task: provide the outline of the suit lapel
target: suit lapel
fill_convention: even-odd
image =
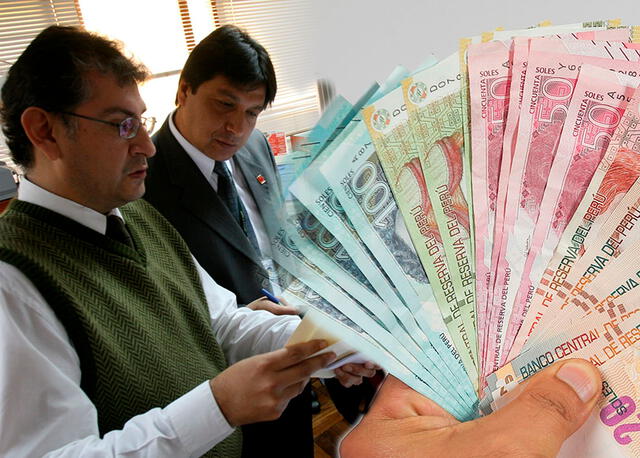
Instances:
[[[262,268],[262,263],[239,225],[198,168],[171,133],[167,120],[158,133],[157,143],[162,150],[171,183],[181,190],[181,201],[183,208],[197,217],[212,230],[216,232],[230,244],[243,253]]]
[[[234,165],[240,169],[251,191],[251,193],[264,219],[268,218],[273,211],[278,208],[281,200],[281,195],[277,178],[274,174],[272,164],[268,162],[268,157],[257,159],[245,146],[238,151],[233,157]],[[260,184],[259,177],[263,178],[264,182]],[[265,156],[268,152],[264,151]]]
[[[281,227],[279,223],[282,209],[282,194],[280,190],[279,180],[275,174],[274,166],[269,155],[270,153],[268,149],[252,151],[247,147],[249,146],[255,149],[260,148],[251,141],[246,146],[240,149],[233,157],[234,165],[238,167],[242,173],[259,210],[269,239],[273,237]],[[258,178],[260,175],[265,181],[261,184]]]

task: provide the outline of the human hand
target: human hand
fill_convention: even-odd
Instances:
[[[282,348],[276,351],[259,355],[245,359],[229,367],[210,381],[210,387],[221,410],[230,425],[234,426],[277,419],[286,407],[290,399],[300,394],[308,382],[311,374],[331,363],[337,356],[332,352],[324,353],[311,358],[308,356],[328,346],[325,340],[313,340]]]
[[[264,296],[250,303],[245,306],[253,310],[263,310],[268,311],[275,315],[297,315],[300,313],[296,307],[291,305],[285,300],[283,298],[277,297],[281,304],[274,303]]]
[[[474,456],[480,453],[484,456],[556,456],[564,441],[584,423],[595,406],[601,387],[601,379],[598,371],[590,362],[574,359],[552,365],[515,389],[519,392],[513,401],[500,410],[488,416],[462,424],[434,402],[416,392],[394,377],[389,376],[381,388],[368,413],[341,443],[341,455],[345,458],[353,457],[424,456]]]
[[[380,367],[370,362],[366,362],[363,364],[349,363],[335,369],[334,370],[336,377],[345,388],[361,384],[363,380],[363,377],[369,378],[374,376],[376,372]]]

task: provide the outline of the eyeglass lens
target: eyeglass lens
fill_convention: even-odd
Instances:
[[[155,118],[152,117],[148,118],[142,118],[138,119],[136,118],[130,117],[123,120],[119,125],[119,132],[120,136],[126,139],[130,139],[136,136],[141,125],[146,131],[150,133],[153,129],[155,125]]]
[[[156,122],[156,118],[154,117],[144,117],[146,118],[141,118],[143,127],[144,127],[147,132],[150,133],[152,132],[155,126]]]
[[[128,139],[132,138],[136,135],[140,125],[139,121],[134,118],[130,117],[125,119],[120,123],[119,128],[119,133],[121,137]]]

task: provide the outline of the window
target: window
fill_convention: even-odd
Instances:
[[[153,116],[157,118],[159,126],[174,108],[174,100],[180,71],[188,55],[188,40],[185,35],[184,13],[189,14],[184,10],[185,2],[178,0],[79,0],[87,30],[121,41],[125,48],[125,53],[144,63],[151,73],[151,79],[144,83],[140,89],[141,94],[147,106],[146,116]],[[208,31],[213,29],[213,20],[208,9]],[[187,22],[191,31],[196,30]]]
[[[311,5],[309,0],[225,0],[217,1],[211,0],[216,25],[231,23],[244,29],[267,49],[274,64],[278,83],[278,92],[272,107],[264,112],[259,119],[258,127],[263,130],[282,130],[288,133],[298,132],[310,128],[319,117],[319,110],[315,77],[313,73],[310,46],[312,40],[313,18],[310,9]]]
[[[0,4],[0,86],[9,68],[15,61],[26,47],[40,31],[50,25],[83,25],[83,19],[78,5],[77,0],[33,0],[5,1]],[[3,138],[0,144],[0,161],[6,162],[10,167],[15,168],[9,157],[8,152]]]
[[[180,71],[191,49],[217,26],[232,23],[244,29],[267,49],[274,64],[278,83],[278,92],[273,105],[260,116],[257,127],[264,131],[278,130],[293,133],[310,129],[319,117],[319,103],[311,59],[312,27],[311,0],[108,0],[29,0],[0,2],[0,42],[2,49],[0,56],[0,78],[39,31],[51,24],[79,25],[124,43],[126,51],[145,64],[152,73],[152,78],[141,87],[141,93],[147,105],[147,115],[156,117],[161,124],[174,107],[174,99]],[[3,143],[0,147],[0,159],[8,162],[8,153]]]

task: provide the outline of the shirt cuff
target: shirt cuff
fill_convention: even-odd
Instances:
[[[274,350],[284,347],[294,332],[301,322],[301,319],[297,316],[288,316],[291,318],[287,324],[286,322],[286,330],[283,332],[281,334]]]
[[[235,429],[227,421],[219,407],[210,388],[209,381],[206,381],[167,406],[164,410],[169,417],[183,445],[190,455],[202,455],[231,434]]]

